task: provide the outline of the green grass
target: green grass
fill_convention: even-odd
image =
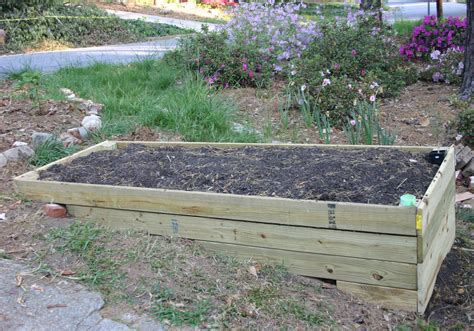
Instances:
[[[396,21],[393,25],[394,30],[396,31],[399,36],[409,38],[411,35],[414,27],[421,24],[421,21],[400,20]]]
[[[62,158],[70,155],[74,153],[78,150],[77,146],[66,147],[59,141],[51,139],[53,140],[48,140],[42,143],[35,148],[35,154],[30,161],[31,164],[37,167],[45,165]]]
[[[114,251],[105,247],[105,245],[110,237],[110,233],[103,229],[87,223],[81,223],[77,222],[67,227],[54,229],[47,235],[47,238],[58,252],[67,253],[74,253],[82,260],[83,264],[75,276],[93,288],[99,290],[110,298],[115,297],[115,287],[120,286],[119,282],[123,276],[123,272],[120,271],[121,262],[114,257]]]
[[[114,65],[98,64],[85,68],[66,68],[44,78],[43,83],[51,98],[63,98],[59,91],[60,87],[66,87],[71,89],[80,96],[104,104],[105,108],[103,115],[104,127],[99,135],[101,139],[131,131],[137,125],[142,125],[150,127],[163,129],[181,134],[188,141],[218,141],[253,142],[259,140],[255,134],[247,133],[237,133],[232,130],[235,108],[230,102],[211,89],[199,78],[187,72],[181,72],[163,61],[146,60],[126,65]]]

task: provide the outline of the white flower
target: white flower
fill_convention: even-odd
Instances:
[[[320,75],[321,73],[321,77],[325,77],[324,71],[323,73],[321,70]]]
[[[304,92],[305,91],[307,87],[306,84],[303,84],[301,87],[301,92]]]
[[[331,83],[330,79],[324,79],[322,83],[322,85],[323,87],[331,84]]]
[[[370,86],[370,89],[373,89],[379,86],[377,82],[372,82]]]
[[[329,69],[327,69],[326,72],[327,74],[331,74],[331,73]]]
[[[441,55],[441,52],[438,50],[433,51],[430,55],[430,57],[434,60],[438,60],[440,55]]]
[[[352,89],[352,85],[350,84],[348,84],[348,88],[351,89]]]
[[[291,73],[291,75],[294,75],[292,76],[296,75],[296,71],[294,70],[292,70]]]
[[[376,98],[375,95],[371,95],[369,99],[371,102],[375,102]]]

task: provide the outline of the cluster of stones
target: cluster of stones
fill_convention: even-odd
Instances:
[[[80,144],[89,139],[91,133],[100,130],[102,126],[102,122],[100,114],[104,106],[95,102],[77,97],[72,90],[64,88],[61,91],[69,101],[77,105],[78,109],[84,111],[86,115],[83,119],[80,127],[72,128],[61,134],[57,137],[51,133],[37,132],[33,133],[31,147],[27,143],[18,141],[13,144],[11,148],[0,154],[0,168],[4,167],[9,162],[14,162],[24,160],[33,157],[35,153],[35,149],[42,144],[48,141],[56,141],[61,143],[66,147]]]

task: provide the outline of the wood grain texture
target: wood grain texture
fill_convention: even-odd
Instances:
[[[452,206],[448,211],[442,224],[435,236],[429,249],[425,256],[423,263],[417,265],[418,308],[420,314],[424,313],[432,294],[438,273],[444,259],[450,250],[455,238],[455,210]]]
[[[371,233],[310,228],[229,220],[143,212],[113,209],[86,207],[68,205],[68,212],[77,217],[95,220],[112,228],[121,229],[139,229],[155,235],[175,236],[183,238],[243,245],[294,251],[363,258],[397,262],[416,263],[416,257],[417,241],[416,237],[377,234]]]
[[[347,230],[416,236],[415,219],[416,208],[352,203],[315,201],[227,194],[183,191],[130,187],[45,181],[17,178],[15,182],[20,192],[30,199],[66,204],[153,212],[193,216],[199,216],[277,224],[294,225],[321,228],[332,228]]]
[[[451,210],[454,210],[455,188],[455,159],[454,146],[450,147],[446,156],[438,171],[429,187],[417,209],[417,213],[421,214],[421,226],[418,230],[418,262],[422,263],[433,242],[436,234],[446,220],[446,216]]]
[[[283,250],[210,242],[198,241],[208,250],[246,260],[252,260],[279,265],[284,265],[288,271],[299,275],[354,282],[398,288],[412,289],[416,289],[416,265],[392,262],[317,254],[287,251]]]
[[[379,286],[347,282],[343,281],[337,281],[337,288],[356,297],[361,298],[371,303],[379,305],[387,308],[404,309],[402,310],[417,311],[417,291]]]

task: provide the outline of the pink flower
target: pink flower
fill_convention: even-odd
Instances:
[[[245,63],[243,63],[242,68],[243,71],[247,71],[248,69],[248,65]]]
[[[322,85],[323,87],[331,84],[331,83],[330,79],[324,79],[322,83]]]
[[[252,79],[254,75],[253,71],[250,70],[248,73],[250,79]]]
[[[353,49],[352,50],[351,52],[353,56],[356,56],[357,54],[357,50]]]
[[[375,102],[376,98],[375,95],[371,95],[369,99],[371,102]]]
[[[356,124],[356,119],[355,121],[354,119],[350,121],[350,124],[353,126],[357,125]]]

